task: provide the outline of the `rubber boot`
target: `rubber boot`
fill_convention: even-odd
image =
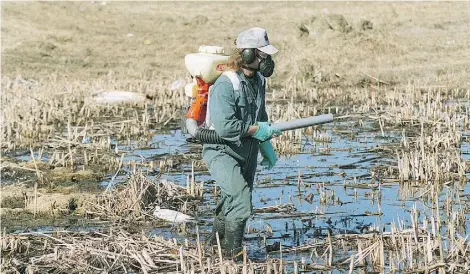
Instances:
[[[225,234],[223,247],[224,249],[224,254],[226,258],[231,259],[235,261],[241,261],[243,258],[243,249],[242,245],[245,232],[246,220],[241,221],[225,221]]]
[[[207,244],[212,246],[217,245],[216,231],[217,232],[218,232],[220,244],[222,245],[224,240],[225,230],[225,223],[224,204],[224,200],[220,201],[216,208],[215,212],[215,216],[212,229],[212,232],[207,243]]]
[[[210,236],[207,244],[212,246],[217,245],[217,238],[216,233],[218,232],[219,239],[221,246],[223,242],[225,234],[225,219],[223,215],[221,216],[216,216],[213,223],[212,232]]]

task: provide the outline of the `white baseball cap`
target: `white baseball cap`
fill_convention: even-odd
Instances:
[[[249,48],[256,48],[261,51],[267,54],[271,55],[277,53],[279,50],[269,43],[269,41],[266,30],[262,28],[258,27],[254,27],[242,32],[238,36],[236,40],[236,47],[240,49]]]

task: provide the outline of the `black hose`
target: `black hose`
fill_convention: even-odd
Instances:
[[[199,126],[197,121],[192,118],[187,118],[184,124],[185,125],[185,129],[190,135],[191,133],[192,138],[188,139],[189,142],[197,143],[214,144],[227,144],[228,142],[220,137],[215,131],[215,130],[202,127]]]
[[[203,143],[210,144],[223,144],[227,143],[227,141],[223,139],[213,130],[208,129],[204,128],[198,128],[195,133],[195,138]]]

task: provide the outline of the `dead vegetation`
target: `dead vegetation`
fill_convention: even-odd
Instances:
[[[1,239],[2,263],[1,267],[2,273],[12,273],[28,271],[54,271],[74,273],[88,272],[93,273],[120,271],[126,272],[139,271],[146,273],[168,271],[175,271],[181,273],[297,273],[301,271],[326,271],[335,269],[373,271],[382,271],[386,269],[391,273],[428,273],[434,271],[456,272],[463,273],[470,270],[468,253],[469,243],[453,230],[452,238],[442,237],[439,218],[424,219],[422,224],[416,223],[416,215],[412,215],[412,228],[405,229],[402,224],[393,225],[391,231],[382,233],[368,233],[348,235],[329,235],[322,240],[315,239],[313,243],[289,249],[279,249],[280,259],[270,259],[262,263],[251,262],[246,260],[241,264],[221,260],[217,251],[205,250],[200,242],[179,242],[175,239],[167,239],[157,236],[148,236],[145,232],[132,234],[119,227],[111,227],[106,231],[75,232],[65,231],[38,232],[3,235]],[[281,256],[293,253],[316,258],[312,263],[306,263],[305,256],[299,261],[283,260]]]
[[[74,162],[71,156],[77,149],[90,150],[80,164],[87,164],[95,151],[111,150],[111,138],[128,139],[132,137],[139,141],[148,141],[150,129],[168,125],[170,121],[177,118],[174,111],[183,108],[186,102],[184,95],[178,92],[173,92],[166,87],[164,83],[145,81],[134,83],[128,80],[109,79],[105,82],[98,80],[94,82],[76,81],[62,81],[56,82],[44,81],[31,85],[21,83],[20,78],[12,79],[6,77],[2,78],[2,102],[5,106],[2,110],[3,124],[2,131],[3,137],[2,148],[7,151],[31,146],[36,147],[40,139],[44,150],[48,148],[63,152],[48,156],[56,163],[63,165],[69,164],[73,166]],[[93,102],[92,94],[100,90],[113,90],[115,89],[130,90],[145,94],[151,91],[153,96],[148,101],[135,105],[114,105],[104,106]]]
[[[465,237],[469,207],[460,192],[468,185],[469,162],[462,157],[461,147],[468,139],[470,100],[468,77],[470,62],[461,56],[468,56],[467,3],[309,3],[272,4],[268,7],[254,4],[247,12],[245,3],[230,3],[234,10],[243,10],[243,20],[226,12],[226,3],[143,3],[136,5],[118,2],[38,3],[2,3],[2,82],[1,107],[2,141],[2,180],[14,185],[2,185],[1,218],[27,212],[38,218],[42,215],[64,216],[73,214],[85,218],[109,221],[109,226],[97,232],[45,231],[41,233],[3,233],[1,271],[6,273],[29,272],[159,272],[168,271],[188,273],[289,273],[303,271],[356,270],[398,273],[464,273],[469,271],[469,242]],[[182,59],[184,54],[195,51],[200,44],[217,44],[230,48],[237,33],[247,27],[245,22],[257,22],[269,30],[271,42],[282,49],[276,58],[276,74],[268,83],[269,117],[274,121],[282,121],[326,113],[335,113],[336,124],[349,119],[354,128],[369,128],[384,139],[393,131],[401,132],[401,139],[375,149],[379,156],[390,160],[387,166],[372,166],[370,182],[356,182],[356,178],[345,178],[343,187],[355,189],[372,188],[367,198],[380,205],[385,183],[398,185],[403,199],[412,198],[427,202],[430,210],[419,212],[412,208],[409,227],[400,219],[386,231],[373,229],[360,234],[316,235],[311,241],[289,249],[264,245],[270,258],[256,264],[246,257],[243,264],[221,263],[218,252],[202,249],[199,234],[191,230],[186,242],[135,232],[141,223],[155,220],[151,212],[156,205],[196,216],[200,213],[204,194],[210,193],[217,198],[217,189],[210,184],[195,179],[194,170],[205,171],[206,167],[199,160],[200,147],[192,147],[190,153],[173,157],[159,156],[146,158],[140,155],[140,161],[124,159],[133,149],[161,146],[151,138],[167,128],[178,128],[181,111],[187,102],[181,89],[173,90],[168,86],[176,79],[187,79]],[[329,155],[336,150],[329,145],[337,141],[331,136],[345,130],[333,126],[327,130],[320,125],[312,129],[291,131],[272,141],[280,155],[298,154]],[[282,217],[322,215],[328,207],[343,204],[338,196],[323,183],[299,198],[319,205],[319,212],[298,212],[290,203],[257,208],[257,213]],[[135,104],[102,106],[93,101],[93,93],[104,90],[126,90],[142,94],[146,101]],[[178,171],[192,163],[192,170],[183,170],[187,177],[186,184],[158,179],[161,172]],[[299,192],[310,186],[303,181],[312,175],[298,172],[298,176],[284,179],[296,181]],[[98,189],[97,184],[112,174],[108,189]],[[257,185],[269,187],[284,184],[266,179]],[[258,241],[272,233],[267,228],[258,236]],[[95,186],[88,189],[78,186],[85,181]],[[304,152],[306,142],[312,143],[312,151]],[[259,21],[259,13],[273,14]],[[295,259],[285,259],[286,254],[296,254]],[[345,134],[354,139],[350,126]],[[193,16],[180,16],[189,9]],[[366,214],[382,215],[380,211]]]
[[[200,44],[216,44],[230,48],[238,32],[246,27],[246,22],[258,22],[269,31],[271,41],[282,49],[276,59],[277,67],[272,84],[280,88],[289,77],[295,75],[299,78],[313,72],[324,86],[354,86],[361,83],[363,73],[367,73],[390,83],[401,84],[417,81],[423,85],[443,84],[451,88],[469,84],[465,81],[469,63],[461,56],[468,56],[466,27],[468,23],[468,3],[363,3],[359,2],[343,3],[274,3],[268,7],[256,3],[247,12],[243,3],[231,3],[230,8],[236,12],[229,14],[225,12],[227,6],[222,3],[147,3],[140,5],[121,3],[51,3],[46,3],[9,3],[2,7],[2,12],[10,18],[4,22],[2,31],[4,58],[15,61],[2,63],[2,75],[14,78],[19,74],[26,79],[63,79],[64,75],[70,80],[87,78],[94,79],[105,79],[110,76],[123,79],[165,80],[185,77],[184,63],[180,61],[187,52],[195,51]],[[300,35],[299,28],[308,29],[309,35]],[[259,20],[262,13],[273,15]],[[243,10],[243,21],[238,14],[239,10]],[[192,16],[183,16],[189,9]],[[41,19],[37,18],[36,13],[42,13]]]
[[[172,182],[165,180],[160,180],[158,175],[154,178],[146,176],[141,172],[132,175],[124,184],[117,186],[110,185],[102,194],[97,195],[96,199],[88,201],[85,209],[87,217],[100,217],[100,219],[113,219],[122,222],[132,222],[152,218],[152,213],[155,207],[159,206],[163,208],[174,208],[184,213],[194,214],[197,210],[200,200],[197,196],[190,195],[187,189]]]

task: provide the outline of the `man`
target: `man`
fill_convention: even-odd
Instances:
[[[221,199],[216,208],[215,217],[211,242],[215,243],[215,235],[217,231],[226,255],[236,259],[242,249],[242,244],[246,223],[252,212],[252,197],[253,183],[257,166],[257,155],[260,150],[263,157],[261,164],[271,168],[275,165],[277,158],[269,139],[278,136],[282,133],[269,126],[265,105],[265,77],[270,77],[274,70],[274,62],[270,56],[279,51],[270,44],[266,31],[258,26],[239,33],[236,42],[236,51],[229,59],[226,70],[217,80],[211,89],[208,108],[210,120],[206,122],[219,136],[225,140],[226,144],[203,144],[203,157],[211,174],[221,189]]]

